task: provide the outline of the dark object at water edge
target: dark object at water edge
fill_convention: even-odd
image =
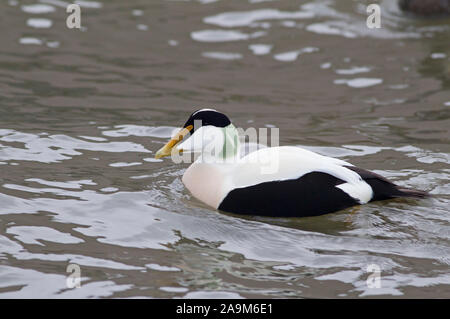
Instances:
[[[399,0],[399,6],[402,10],[425,16],[440,15],[450,15],[450,0]]]

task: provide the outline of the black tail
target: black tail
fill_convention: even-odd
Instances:
[[[430,194],[428,192],[419,190],[406,188],[398,186],[397,185],[397,189],[400,193],[401,194],[396,196],[401,197],[406,197],[421,198],[425,198],[430,196]]]
[[[422,198],[428,197],[431,195],[424,191],[406,188],[397,185],[382,176],[377,174],[357,167],[351,166],[344,166],[347,168],[359,174],[364,181],[368,183],[371,187],[373,191],[373,197],[371,201],[383,200],[401,197]]]

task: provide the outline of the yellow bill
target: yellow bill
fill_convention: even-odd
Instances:
[[[160,149],[156,152],[155,157],[155,159],[157,159],[168,156],[171,156],[174,147],[193,129],[193,125],[190,125],[182,129],[171,139]]]

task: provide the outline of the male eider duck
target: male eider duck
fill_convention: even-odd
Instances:
[[[382,176],[354,166],[345,161],[325,156],[297,147],[287,146],[262,148],[240,158],[238,132],[227,116],[213,109],[202,109],[192,113],[183,127],[164,147],[157,151],[155,158],[170,156],[185,156],[184,154],[199,153],[198,158],[191,164],[182,177],[183,183],[196,198],[215,209],[238,214],[280,217],[301,217],[322,215],[369,202],[400,197],[414,197],[418,198],[427,196],[426,192],[406,188],[396,185]],[[185,141],[180,142],[189,134]]]

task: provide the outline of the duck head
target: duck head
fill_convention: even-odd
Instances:
[[[196,111],[191,114],[181,129],[155,154],[155,158],[160,158],[175,155],[181,152],[200,153],[204,156],[211,156],[215,158],[226,158],[238,156],[239,144],[238,132],[226,115],[216,110],[204,108]]]

